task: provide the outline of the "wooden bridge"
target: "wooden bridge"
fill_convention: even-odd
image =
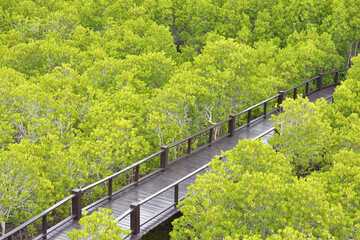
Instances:
[[[78,222],[82,211],[86,210],[90,213],[100,208],[111,208],[118,224],[124,228],[132,230],[132,234],[123,237],[127,239],[139,239],[146,233],[160,224],[179,211],[176,207],[179,201],[187,196],[187,187],[194,182],[197,174],[201,174],[205,171],[209,163],[214,156],[221,155],[221,152],[234,148],[240,139],[262,137],[265,143],[274,133],[273,123],[267,118],[272,114],[277,114],[281,111],[280,104],[288,97],[295,98],[299,95],[306,96],[312,101],[323,97],[331,101],[335,86],[339,84],[340,77],[346,74],[347,69],[319,75],[303,83],[285,91],[281,91],[276,95],[257,104],[214,125],[176,143],[169,146],[163,146],[160,151],[112,175],[82,189],[74,189],[72,194],[47,210],[4,235],[0,239],[17,239],[16,235],[28,226],[41,219],[42,227],[42,233],[34,239],[67,239],[66,232],[81,228]],[[62,206],[71,203],[71,215],[49,229],[47,218],[53,211]],[[83,195],[95,187],[107,187],[108,195],[86,206],[83,206]],[[118,190],[113,192],[117,178],[131,171],[133,178],[133,182]],[[142,165],[151,163],[159,165],[158,169],[140,178],[139,170]],[[215,130],[221,133],[215,140]],[[179,149],[183,151],[182,155],[178,155]],[[176,158],[173,156],[177,152]]]

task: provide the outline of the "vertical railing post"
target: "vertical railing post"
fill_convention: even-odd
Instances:
[[[285,91],[279,91],[278,102],[278,106],[277,107],[280,112],[282,110],[280,106],[284,100],[285,96]]]
[[[210,147],[213,140],[213,128],[211,128],[209,132],[209,145]]]
[[[73,219],[79,220],[81,218],[82,206],[82,193],[81,189],[74,189],[72,192],[72,194],[75,194],[75,196],[72,200],[72,215]]]
[[[113,185],[113,178],[111,178],[109,179],[108,188],[108,200],[111,200],[112,199]]]
[[[309,82],[306,83],[305,95],[307,95],[309,92]]]
[[[337,86],[338,82],[338,72],[335,73],[335,77],[334,81]]]
[[[250,126],[251,118],[251,114],[252,110],[251,108],[248,112],[247,121],[247,126],[249,127]]]
[[[295,100],[297,97],[297,88],[294,89],[293,99]]]
[[[47,214],[45,214],[42,218],[42,235],[43,233],[42,239],[45,240],[47,239]]]
[[[135,202],[131,203],[130,207],[132,211],[130,215],[130,228],[132,232],[132,234],[136,235],[137,234],[140,232],[140,204],[136,203],[138,202]]]
[[[168,166],[168,159],[169,147],[167,146],[162,146],[161,148],[162,152],[161,155],[160,168],[163,168],[161,169],[166,170]]]
[[[229,122],[228,129],[229,137],[232,137],[234,135],[235,131],[235,123],[236,117],[237,116],[233,115],[228,116],[231,118]]]
[[[135,182],[135,186],[136,185],[138,184],[139,176],[139,166],[138,164],[135,168],[135,180],[134,178]]]
[[[174,187],[174,200],[175,208],[178,203],[179,191],[179,184],[176,184]]]
[[[187,154],[190,154],[192,149],[191,148],[192,142],[192,138],[190,138],[189,140],[188,138],[188,143]]]
[[[266,119],[267,115],[266,117],[267,113],[267,102],[265,102],[264,105],[264,119]]]
[[[317,80],[317,87],[318,91],[320,91],[322,87],[323,78],[323,74],[321,73],[320,73]]]

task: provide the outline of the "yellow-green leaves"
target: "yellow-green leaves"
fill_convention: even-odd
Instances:
[[[322,173],[313,173],[308,177],[324,183],[328,201],[333,204],[333,208],[337,208],[338,213],[331,217],[334,223],[332,226],[332,231],[336,232],[336,235],[340,235],[344,238],[351,238],[356,239],[360,237],[359,233],[360,225],[360,186],[360,155],[356,153],[343,150],[333,156],[333,167],[328,172]],[[340,214],[342,214],[341,218],[339,220]]]
[[[75,229],[71,232],[66,233],[68,234],[70,240],[90,239],[109,240],[113,240],[124,239],[123,237],[131,233],[131,231],[123,229],[119,226],[117,226],[117,222],[112,220],[114,220],[114,215],[111,214],[111,209],[100,208],[98,212],[94,212],[89,216],[85,210],[83,213],[84,217],[79,221],[80,225],[84,228],[80,230]]]
[[[290,239],[285,236],[302,237],[311,236],[315,238],[329,238],[333,236],[340,237],[350,232],[349,221],[340,205],[329,202],[325,183],[316,179],[298,179],[291,175],[290,163],[286,160],[283,154],[277,152],[270,147],[257,140],[244,140],[239,142],[238,146],[234,149],[224,153],[225,159],[213,158],[210,171],[198,177],[195,183],[188,188],[189,197],[180,203],[183,216],[173,222],[174,230],[171,234],[172,239],[182,239],[186,238],[197,239],[236,239],[240,238],[249,239]]]
[[[294,170],[298,176],[301,176],[315,170],[319,170],[326,166],[329,162],[329,154],[333,153],[334,141],[332,134],[332,129],[320,109],[323,109],[327,107],[326,101],[318,101],[315,103],[311,103],[308,99],[299,97],[295,100],[287,99],[282,105],[285,112],[277,116],[273,116],[274,124],[280,132],[280,135],[276,135],[270,140],[270,144],[274,146],[278,151],[284,153],[288,160],[293,163]]]
[[[218,161],[212,161],[212,169],[216,169],[216,172],[224,172],[224,176],[227,176],[229,180],[237,182],[245,172],[250,173],[254,172],[275,173],[284,177],[290,175],[291,171],[291,166],[283,154],[277,153],[268,145],[264,145],[262,142],[255,140],[242,140],[238,143],[237,147],[232,150],[228,151],[223,154],[226,158],[226,162]]]
[[[0,157],[1,179],[7,179],[2,186],[3,199],[11,213],[5,222],[15,224],[32,216],[67,195],[72,188],[80,188],[137,161],[158,150],[161,145],[168,145],[226,118],[232,113],[238,112],[277,93],[278,89],[297,84],[314,75],[340,68],[343,57],[355,55],[359,47],[359,7],[356,1],[332,0],[289,0],[110,0],[33,0],[2,0],[0,5]],[[305,108],[294,107],[293,118],[300,124],[286,125],[290,118],[278,117],[294,135],[283,134],[278,141],[278,150],[284,152],[285,156],[252,141],[239,143],[243,147],[227,154],[229,161],[226,172],[221,164],[212,167],[223,174],[233,174],[233,183],[241,181],[241,176],[247,174],[251,183],[266,191],[259,179],[267,180],[272,173],[285,178],[291,169],[285,158],[293,160],[304,171],[316,169],[319,164],[331,162],[327,156],[333,149],[344,148],[358,152],[360,144],[357,136],[359,131],[358,82],[358,58],[354,58],[350,78],[336,91],[334,107],[322,111],[323,106],[302,102]],[[216,199],[204,202],[212,222],[227,226],[237,226],[237,222],[226,220],[223,215],[238,213],[212,206]],[[233,190],[225,184],[217,184],[220,191],[213,193],[220,198]],[[85,203],[101,195],[104,190],[99,187],[84,197]],[[217,236],[240,238],[238,233],[227,236],[223,230],[215,229]],[[294,227],[278,233],[302,236]],[[251,189],[247,189],[251,207],[260,204],[252,199]],[[146,165],[139,173],[144,174],[156,165]],[[118,188],[127,181],[126,176],[119,178]],[[202,237],[210,239],[211,231],[209,227]],[[329,139],[328,125],[336,128]],[[22,212],[22,199],[30,205]],[[210,177],[221,183],[223,175]],[[261,228],[255,235],[264,234],[269,230]],[[283,179],[278,181],[274,178],[272,184],[277,187]],[[185,227],[184,232],[195,238],[194,234]],[[26,189],[16,182],[27,182]],[[63,209],[54,215],[60,219]],[[226,129],[215,129],[215,135]],[[193,141],[193,148],[202,140]],[[253,172],[262,173],[252,177]],[[19,199],[18,203],[8,200]],[[50,201],[44,201],[45,194]]]

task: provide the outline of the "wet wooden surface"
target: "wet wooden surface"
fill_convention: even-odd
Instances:
[[[112,209],[115,218],[119,216],[129,209],[131,203],[140,201],[164,188],[211,161],[213,156],[220,155],[222,151],[230,150],[235,147],[240,139],[253,138],[268,130],[273,127],[272,122],[267,118],[258,121],[249,126],[236,131],[234,137],[226,137],[211,145],[182,159],[171,164],[165,172],[161,172],[141,182],[137,185],[126,190],[113,197],[111,201],[106,201],[87,211],[89,212],[96,211],[98,207],[107,208]],[[142,224],[161,210],[169,205],[173,204],[174,194],[173,188],[151,200],[140,207],[141,217],[140,223]],[[129,237],[126,239],[137,239],[170,217],[178,211],[174,206],[156,218],[141,226],[141,232],[136,236]],[[77,220],[71,220],[48,235],[48,239],[67,239],[66,232],[81,228]],[[331,96],[334,91],[333,87],[316,92],[309,96],[310,101],[314,101],[319,98]],[[187,187],[195,181],[195,175],[179,185],[179,199],[186,196]],[[130,227],[130,222],[129,215],[119,222],[120,225],[128,230]],[[263,137],[263,142],[266,143],[273,133],[271,133]]]

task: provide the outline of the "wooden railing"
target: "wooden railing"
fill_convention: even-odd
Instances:
[[[146,224],[152,220],[156,218],[168,210],[178,205],[179,201],[183,200],[186,197],[179,198],[179,185],[188,179],[194,176],[203,171],[209,167],[210,163],[208,163],[195,170],[189,174],[168,186],[162,189],[150,196],[146,198],[139,202],[134,202],[130,204],[130,208],[120,216],[114,220],[119,222],[125,218],[130,215],[130,229],[132,233],[123,237],[126,239],[128,237],[132,234],[136,235],[136,234],[140,233],[140,227]],[[170,190],[173,189],[173,203],[165,207],[149,218],[145,221],[141,223],[140,221],[141,213],[141,206],[150,201],[154,199],[160,195],[168,191],[172,191]],[[277,129],[274,127],[253,138],[253,139],[257,139],[266,136]],[[216,156],[222,159],[222,156]]]
[[[48,226],[47,217],[49,213],[55,210],[66,203],[71,199],[74,204],[74,199],[76,198],[76,194],[71,194],[71,195],[64,199],[59,202],[33,218],[17,227],[11,231],[0,237],[1,240],[4,239],[13,240],[14,235],[21,230],[32,224],[36,221],[40,219],[42,219],[42,233],[37,237],[40,238],[46,239],[46,235],[48,234]],[[52,231],[56,229],[73,218],[74,218],[74,215],[73,215],[66,218],[59,223],[55,226],[53,227]]]
[[[188,179],[194,176],[208,167],[210,163],[208,163],[199,168],[182,178],[168,186],[148,197],[139,202],[135,202],[130,204],[130,209],[120,216],[114,221],[120,221],[129,215],[130,215],[130,228],[132,232],[130,235],[124,236],[125,238],[132,234],[137,235],[140,231],[140,226],[144,225],[154,219],[168,210],[173,207],[176,207],[179,202],[184,198],[179,199],[179,185]],[[172,189],[174,189],[174,199],[173,203],[167,206],[148,219],[144,222],[140,224],[140,215],[141,217],[140,206],[141,206],[160,195]]]
[[[230,115],[228,119],[226,119],[169,146],[162,146],[161,150],[151,155],[124,169],[81,189],[74,189],[71,195],[56,204],[28,221],[0,237],[0,240],[7,239],[12,239],[15,234],[41,218],[42,220],[42,233],[34,239],[46,239],[48,234],[61,226],[71,219],[79,220],[81,217],[81,212],[97,205],[106,200],[111,200],[113,196],[137,184],[147,178],[167,169],[168,165],[201,149],[225,137],[234,135],[235,131],[248,126],[252,123],[264,118],[275,111],[280,110],[280,106],[289,93],[293,91],[292,97],[295,98],[300,94],[307,96],[312,93],[320,90],[324,88],[334,86],[339,84],[339,74],[349,69],[343,69],[337,71],[321,74],[303,83],[284,91],[279,91],[279,93],[234,115]],[[82,197],[83,193],[103,183],[107,183],[108,189],[108,194],[100,199],[83,208],[82,205]],[[72,199],[71,210],[71,215],[55,225],[48,229],[47,217],[49,213],[55,210],[66,203]],[[134,171],[134,182],[130,183],[119,190],[113,192],[113,180],[120,175],[129,171]],[[140,177],[139,169],[141,164],[151,161],[158,156],[160,157],[160,163],[158,169],[144,176]],[[186,154],[179,157],[169,162],[169,152],[173,149],[177,148],[182,144],[186,144]],[[207,141],[204,145],[193,146],[193,140],[197,137],[204,134],[208,134]],[[214,138],[214,129],[218,128],[226,124],[227,132],[221,136]],[[335,74],[330,84],[324,85],[324,77],[329,76]],[[167,189],[174,187],[175,193],[178,189],[177,184],[172,184]],[[244,114],[246,117],[246,122],[239,121]],[[129,210],[127,214],[132,213],[136,210]],[[304,91],[299,91],[300,88],[305,86]],[[258,110],[258,115],[254,114],[255,110]],[[180,184],[182,179],[176,182]],[[131,208],[136,209],[136,205]],[[196,171],[191,174],[196,174]],[[192,147],[198,147],[195,149]]]
[[[295,99],[298,95],[299,93],[298,89],[302,88],[300,87],[305,87],[305,90],[302,92],[303,96],[307,96],[314,92],[319,91],[324,88],[335,86],[339,84],[339,73],[341,73],[346,71],[349,69],[344,69],[336,71],[322,74],[320,74],[313,78],[293,87],[289,89],[284,91],[281,91],[278,93],[284,95],[283,99],[285,98],[285,94],[289,94],[292,90],[293,93],[291,97]],[[330,76],[334,74],[333,81],[327,84],[324,84],[324,77]],[[311,88],[312,83],[316,83],[315,87]]]

